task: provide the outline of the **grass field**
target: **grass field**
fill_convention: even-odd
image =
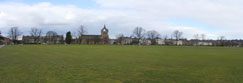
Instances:
[[[23,45],[16,46],[7,46],[0,49],[0,83],[243,83],[243,48],[215,47],[185,47],[163,46],[144,46],[140,47],[136,46],[115,46],[93,45]]]

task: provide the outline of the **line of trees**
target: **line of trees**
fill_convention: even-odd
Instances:
[[[155,30],[147,31],[143,28],[141,27],[136,27],[133,31],[131,37],[137,40],[133,41],[134,44],[140,44],[139,40],[140,41],[145,38],[151,40],[152,44],[155,45],[156,43],[156,41],[155,40],[160,38],[161,35],[156,31]],[[65,39],[67,44],[70,44],[73,38],[80,40],[80,36],[81,36],[87,33],[87,30],[82,24],[72,35],[71,32],[67,32],[66,36],[67,38]],[[8,32],[10,39],[14,42],[12,43],[16,44],[18,43],[17,41],[20,35],[21,37],[22,33],[19,29],[18,27],[12,27],[11,29],[10,27],[9,34]],[[35,28],[31,28],[30,33],[31,37],[33,37],[35,43],[39,43],[40,42],[40,38],[43,32],[42,29]],[[57,35],[58,34],[54,31],[48,31],[46,34],[47,39],[54,41],[56,40],[54,40]],[[175,30],[172,35],[172,37],[176,39],[178,42],[182,37],[183,33],[178,30]],[[121,42],[125,36],[123,34],[119,34],[118,36],[117,34],[117,41],[120,42]],[[167,36],[165,36],[165,39],[167,39]],[[79,43],[82,41],[76,41]],[[205,35],[201,35],[204,37],[205,37]]]
[[[9,34],[8,32],[9,36],[10,40],[11,39],[14,44],[20,43],[18,41],[18,37],[22,35],[22,33],[19,29],[18,27],[12,27],[11,29],[10,27]]]
[[[141,27],[136,27],[133,31],[133,33],[132,38],[133,36],[136,40],[133,42],[140,45],[140,42],[139,42],[143,37],[144,39],[145,33],[145,29],[144,29]]]
[[[67,32],[65,41],[66,41],[67,44],[70,44],[74,36],[75,39],[79,39],[80,40],[80,36],[81,36],[87,33],[87,30],[82,24],[77,30],[73,32],[73,33],[72,35],[70,31],[68,32]],[[13,44],[17,44],[20,42],[18,41],[21,35],[23,34],[18,27],[12,27],[9,29],[8,36],[11,40],[12,40]],[[34,43],[40,43],[40,40],[43,33],[42,29],[37,28],[33,27],[29,32],[30,36],[34,39]],[[58,36],[57,32],[53,31],[48,31],[46,34],[46,40],[50,40],[55,42],[56,37]],[[80,43],[81,41],[76,41]],[[0,33],[1,35],[1,31]]]
[[[144,28],[140,27],[136,27],[133,31],[132,36],[131,34],[131,38],[135,39],[136,40],[132,42],[132,44],[136,44],[140,45],[142,43],[140,42],[142,39],[146,39],[150,40],[152,45],[156,45],[156,39],[160,39],[161,38],[161,34],[155,30],[146,31]],[[175,30],[172,34],[171,39],[173,38],[177,40],[178,42],[181,38],[182,40],[183,32],[178,31],[180,30]],[[119,34],[115,37],[117,38],[117,43],[121,43],[121,42],[125,36],[123,34]],[[168,37],[166,34],[164,37],[165,40],[169,38]]]
[[[143,28],[141,27],[137,27],[132,31],[132,35],[129,37],[134,39],[135,40],[131,43],[140,45],[141,43],[140,41],[144,39],[150,40],[152,45],[155,45],[156,43],[156,39],[160,39],[161,38],[161,34],[155,30],[151,30],[147,31]],[[76,38],[75,43],[81,43],[80,39],[80,35],[81,36],[88,33],[86,28],[82,25],[81,26],[77,28],[74,32],[70,32],[70,31],[66,33],[66,35],[65,42],[70,45],[74,38],[75,40]],[[14,44],[18,44],[18,38],[23,34],[18,27],[12,27],[9,29],[8,36],[12,41]],[[31,28],[29,32],[30,36],[34,39],[34,43],[40,43],[40,39],[43,33],[42,29],[37,28],[33,27],[34,28]],[[183,32],[179,31],[180,30],[176,30],[172,32],[171,37],[170,39],[168,35],[163,36],[164,40],[171,39],[176,40],[176,42],[177,42],[183,38]],[[46,37],[48,40],[55,41],[56,37],[58,36],[57,32],[53,31],[49,31],[46,33]],[[201,40],[205,40],[206,39],[206,35],[204,34],[195,34],[192,39],[198,42]],[[124,41],[125,36],[122,34],[118,34],[116,37],[116,38],[117,43],[121,43],[123,39]],[[222,45],[224,45],[226,41],[225,42],[226,38],[224,36],[220,36],[218,39]]]
[[[77,30],[71,33],[72,37],[72,38],[77,39],[79,39],[74,42],[81,44],[79,43],[81,43],[80,39],[81,41],[80,37],[83,35],[84,35],[88,33],[86,27],[85,29],[84,25],[81,25],[81,26],[77,28]]]
[[[42,34],[42,30],[37,28],[31,28],[30,34],[34,39],[34,43],[39,43],[40,41],[41,36]]]

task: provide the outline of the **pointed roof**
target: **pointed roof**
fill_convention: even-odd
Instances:
[[[106,25],[104,25],[104,28],[100,31],[108,31],[108,28],[107,30]]]
[[[104,29],[107,29],[105,23],[104,25]]]

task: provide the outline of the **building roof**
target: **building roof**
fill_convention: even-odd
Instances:
[[[0,35],[0,40],[4,40],[6,38],[4,36]]]

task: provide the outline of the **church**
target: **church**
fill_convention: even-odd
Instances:
[[[104,28],[101,29],[101,35],[83,35],[80,37],[81,41],[81,44],[109,44],[109,37],[108,33],[109,31],[104,24]]]

